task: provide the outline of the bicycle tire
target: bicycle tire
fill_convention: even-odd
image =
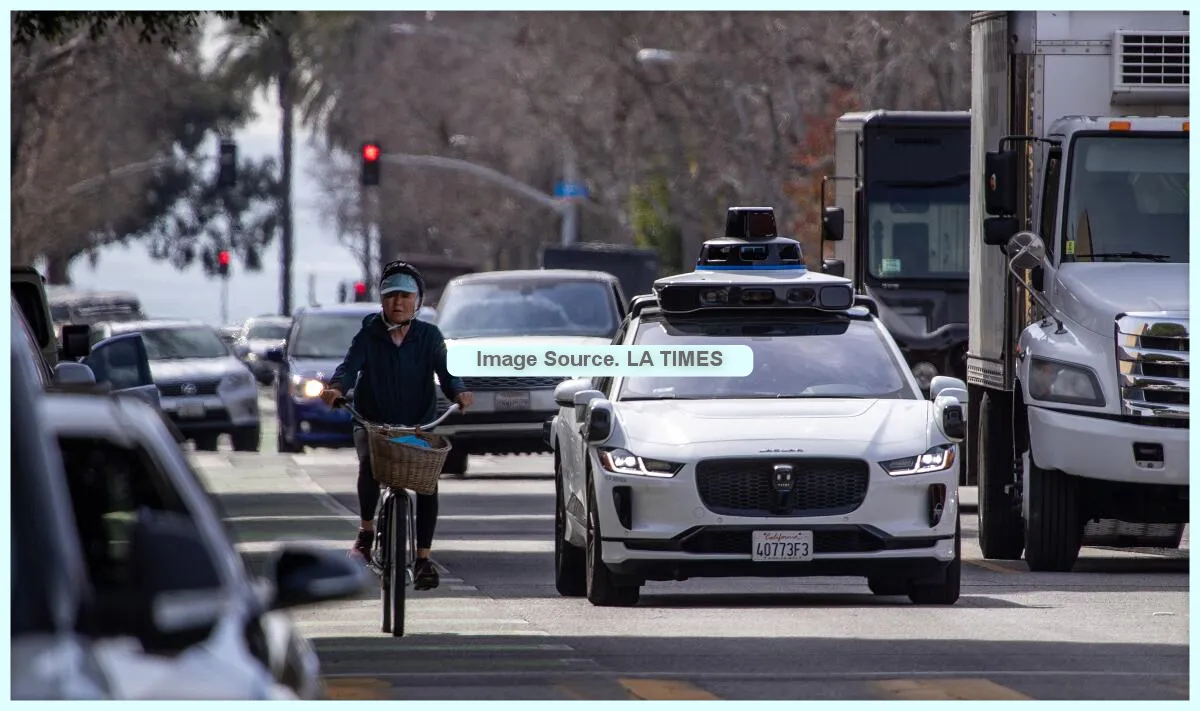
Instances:
[[[408,550],[411,539],[409,532],[412,522],[410,499],[406,491],[396,492],[392,497],[390,536],[392,557],[387,577],[390,590],[390,599],[385,605],[388,609],[385,614],[391,614],[391,636],[396,637],[403,637],[405,633],[405,615],[408,569]]]
[[[381,582],[382,620],[381,631],[386,634],[391,633],[393,628],[391,597],[391,578],[390,571],[394,564],[395,555],[392,549],[392,537],[390,533],[390,527],[392,523],[392,513],[391,501],[394,497],[391,491],[385,489],[381,494],[380,500],[377,506],[375,526],[378,552],[379,556],[377,561]]]

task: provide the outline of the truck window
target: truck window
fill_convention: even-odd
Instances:
[[[873,186],[869,194],[869,204],[867,209],[869,270],[872,276],[885,280],[966,278],[968,269],[969,243],[966,238],[969,227],[968,185],[965,181],[954,186],[909,187]]]
[[[37,284],[22,281],[14,280],[11,283],[11,293],[16,300],[40,348],[49,345],[55,336],[51,326],[46,321],[41,292]]]
[[[1055,251],[1054,246],[1055,218],[1057,213],[1060,177],[1061,150],[1052,149],[1049,154],[1046,165],[1045,180],[1042,199],[1040,221],[1038,232],[1047,246],[1047,253],[1052,256]]]

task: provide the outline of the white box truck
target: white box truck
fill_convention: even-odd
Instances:
[[[977,12],[972,19],[972,134],[968,376],[969,396],[967,463],[979,485],[980,544],[985,558],[1024,560],[1035,571],[1071,571],[1083,545],[1177,547],[1188,519],[1189,431],[1189,146],[1188,142],[1189,38],[1187,12],[1023,12]]]

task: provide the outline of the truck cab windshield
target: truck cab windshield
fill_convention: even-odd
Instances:
[[[1181,133],[1167,137],[1124,135],[1082,136],[1075,139],[1070,157],[1062,251],[1064,262],[1158,262],[1185,263],[1189,261],[1189,150],[1187,137]]]
[[[884,281],[920,279],[929,280],[966,279],[968,275],[969,241],[969,177],[965,176],[924,184],[872,183],[868,189],[867,230],[868,240],[867,251],[870,276]]]

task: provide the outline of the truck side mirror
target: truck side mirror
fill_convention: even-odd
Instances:
[[[1020,226],[1018,218],[1013,217],[988,217],[983,222],[984,233],[983,237],[985,245],[994,246],[1004,246],[1018,231]]]
[[[1018,153],[1012,149],[986,153],[985,161],[984,190],[986,213],[997,216],[1016,215],[1017,211],[1016,180],[1019,170]]]
[[[822,218],[822,222],[823,238],[828,241],[842,241],[844,238],[844,212],[843,208],[835,206],[825,208]]]
[[[843,260],[834,258],[829,258],[822,261],[822,272],[828,274],[840,277],[845,277],[845,265]]]

